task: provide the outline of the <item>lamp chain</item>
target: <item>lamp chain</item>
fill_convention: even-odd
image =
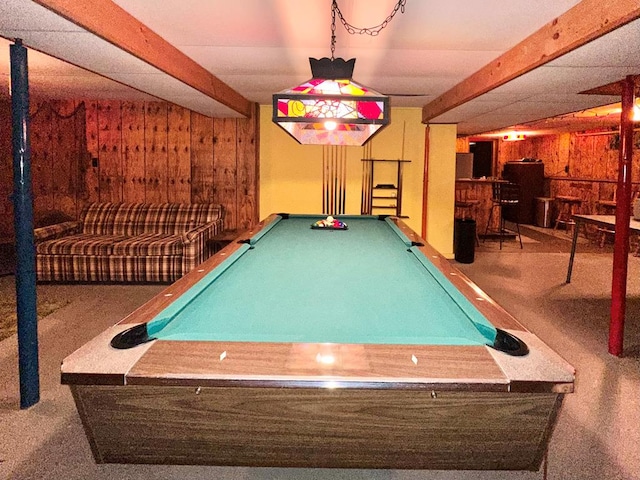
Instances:
[[[332,3],[331,45],[331,60],[334,60],[334,56],[336,39],[335,33],[336,27],[336,13],[337,13],[342,24],[349,34],[366,34],[372,36],[377,36],[383,28],[384,29],[398,12],[404,13],[407,0],[398,0],[392,11],[382,23],[376,26],[362,28],[354,26],[347,22],[338,7],[337,0],[333,0]]]
[[[334,56],[335,52],[336,37],[335,33],[336,29],[336,25],[335,20],[336,10],[339,11],[336,0],[333,0],[331,14],[332,12],[331,35],[331,58],[332,62],[335,58]]]

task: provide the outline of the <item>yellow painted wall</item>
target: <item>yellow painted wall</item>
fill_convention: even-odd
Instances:
[[[283,130],[271,122],[272,114],[271,106],[263,105],[260,112],[260,219],[274,212],[303,213],[322,213],[322,182],[323,146],[300,145]],[[422,209],[425,127],[421,122],[421,108],[396,108],[391,111],[391,124],[371,140],[371,157],[377,159],[407,159],[412,161],[404,166],[402,214],[409,217],[404,221],[419,234],[422,229]],[[430,189],[428,241],[446,256],[452,257],[453,200],[455,181],[455,126],[436,126],[431,127],[432,156],[435,160],[430,165],[430,179],[436,185]],[[347,152],[346,214],[360,214],[362,183],[362,159],[364,155],[364,147],[345,147]],[[388,170],[389,183],[395,183],[395,168]],[[378,183],[384,183],[384,167],[374,180]],[[447,219],[439,219],[444,214]]]
[[[428,175],[429,181],[427,203],[428,207],[427,216],[427,241],[443,255],[448,258],[453,258],[453,235],[455,192],[455,167],[456,135],[457,129],[456,125],[429,125],[429,146]]]
[[[260,110],[260,183],[259,187],[260,199],[260,220],[272,213],[282,212],[295,213],[317,213],[322,211],[322,146],[301,146],[283,130],[272,123],[272,107],[261,105]]]

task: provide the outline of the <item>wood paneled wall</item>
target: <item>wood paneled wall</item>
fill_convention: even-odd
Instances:
[[[468,137],[458,137],[456,140],[456,153],[469,153],[470,149],[470,142]]]
[[[525,157],[541,159],[545,165],[545,177],[572,177],[615,180],[617,176],[617,169],[619,153],[617,140],[618,134],[565,133],[558,135],[551,135],[536,137],[522,141],[508,142],[500,141],[498,159],[501,167],[507,161],[520,159]],[[640,165],[634,165],[634,177],[640,172]]]
[[[559,195],[579,196],[583,201],[581,211],[586,214],[594,214],[599,212],[598,200],[613,200],[618,174],[619,148],[619,135],[615,132],[583,132],[535,137],[522,141],[510,142],[500,141],[498,154],[499,174],[505,162],[526,157],[539,159],[544,162],[547,191],[544,194],[553,197]],[[640,189],[640,163],[634,161],[632,169],[632,177],[636,192]],[[636,148],[640,146],[640,132],[636,132],[635,139]]]
[[[88,159],[86,153],[85,116],[85,106],[83,102],[49,102],[37,103],[31,113],[31,149],[32,181],[34,201],[34,215],[36,219],[41,213],[58,210],[76,219],[82,204],[82,200],[86,200],[87,196],[85,183],[83,179]]]
[[[79,212],[78,208],[87,198],[87,186],[83,179],[86,169],[86,164],[90,159],[86,153],[85,110],[83,102],[37,102],[31,105],[30,116],[31,148],[31,168],[34,215],[36,223],[55,210],[70,218],[76,218]],[[9,99],[2,99],[0,103],[0,198],[0,236],[5,239],[13,237],[13,205],[11,198],[13,191],[13,166],[11,137],[12,133],[11,106]]]
[[[34,199],[34,215],[36,219],[47,212],[56,211],[75,218],[86,204],[93,201],[159,202],[220,202],[225,208],[225,228],[247,228],[258,221],[258,145],[259,111],[256,105],[251,119],[214,119],[166,102],[149,102],[77,100],[41,102],[32,107],[31,124],[32,168]],[[0,138],[0,152],[2,159],[0,170],[1,193],[0,212],[6,213],[0,227],[0,232],[9,236],[13,230],[11,219],[12,206],[8,198],[12,190],[11,133]],[[5,132],[10,130],[10,104],[4,101],[0,106],[0,118]]]

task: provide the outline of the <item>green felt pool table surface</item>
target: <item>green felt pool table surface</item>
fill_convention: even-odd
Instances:
[[[349,225],[346,231],[311,230],[310,225],[322,216],[270,216],[116,324],[63,360],[61,380],[70,387],[96,462],[234,465],[281,467],[435,469],[537,470],[541,465],[564,395],[573,391],[575,370],[507,312],[398,218],[339,217]],[[523,339],[530,349],[523,354],[505,353],[496,344],[505,332]],[[114,341],[130,332],[142,332],[141,342],[114,349]]]
[[[319,216],[290,216],[277,218],[266,232],[251,239],[226,260],[217,270],[208,275],[179,300],[162,312],[149,327],[158,339],[183,340],[413,344],[480,345],[494,342],[495,329],[424,255],[391,221],[374,217],[341,217],[348,225],[348,230],[327,230],[310,228]]]

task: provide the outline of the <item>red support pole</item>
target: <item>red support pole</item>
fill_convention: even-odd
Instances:
[[[423,182],[422,214],[422,225],[421,234],[423,239],[427,239],[428,211],[427,209],[428,205],[428,193],[429,177],[428,173],[429,165],[429,142],[430,128],[428,124],[425,128],[425,148],[424,159]]]
[[[623,82],[621,122],[620,127],[620,144],[619,167],[617,190],[616,220],[612,280],[612,298],[610,314],[610,324],[608,348],[609,353],[619,357],[622,353],[624,333],[629,245],[629,225],[631,213],[632,167],[633,133],[633,109],[635,98],[635,83],[632,76],[628,76]]]

